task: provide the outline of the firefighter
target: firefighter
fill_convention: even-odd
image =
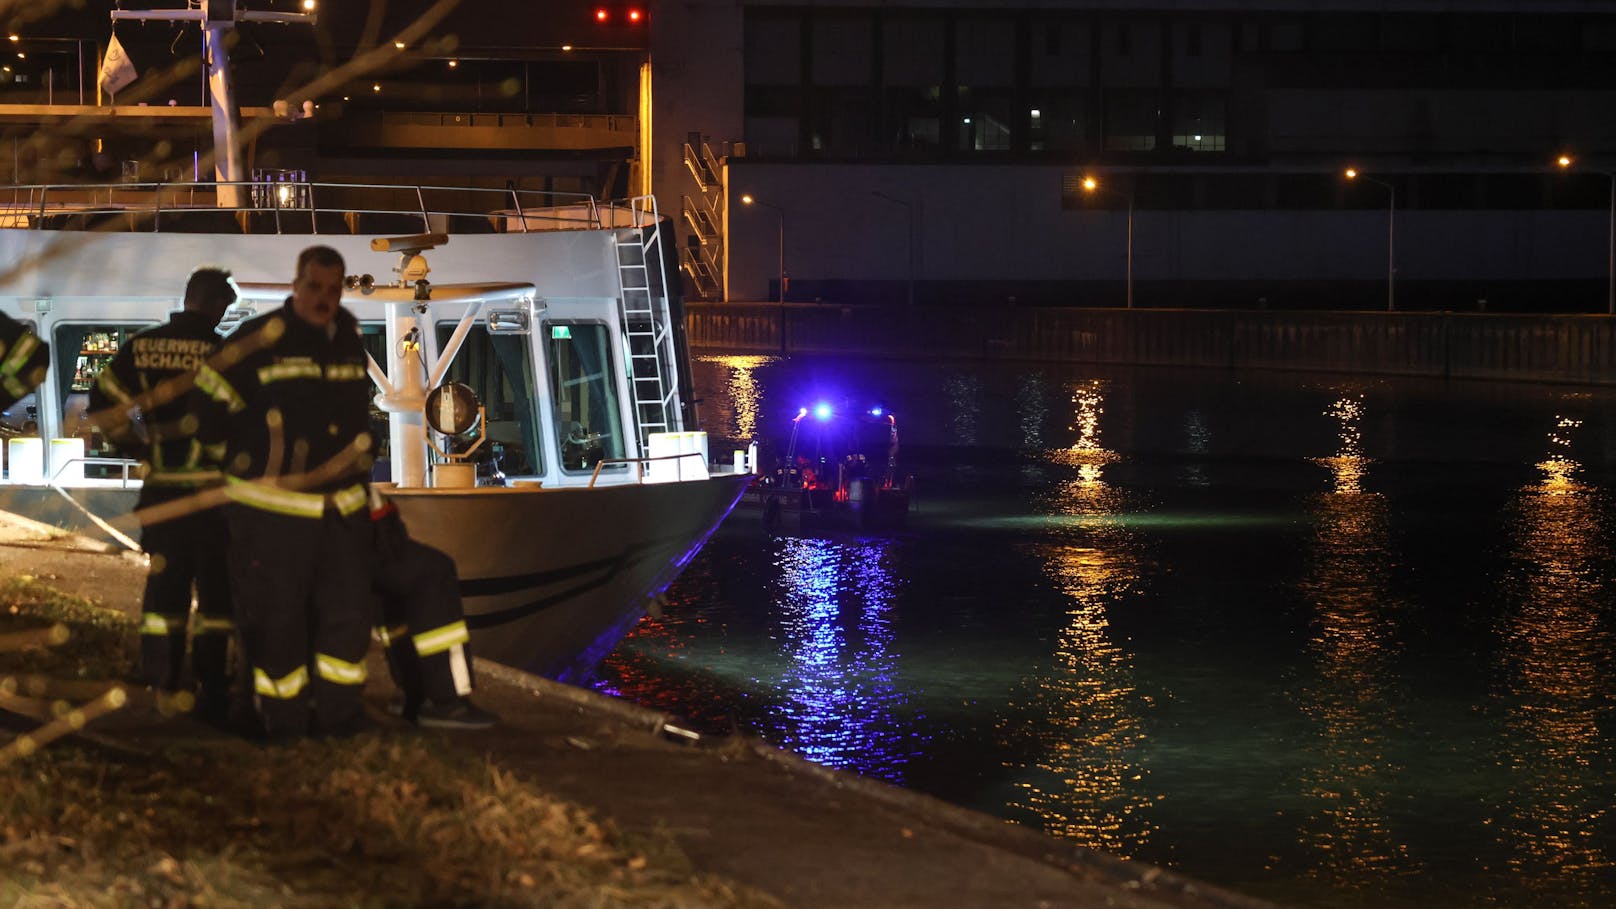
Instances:
[[[369,488],[372,440],[368,430],[371,389],[366,356],[355,317],[340,305],[345,263],[336,249],[315,245],[299,254],[291,296],[281,308],[244,323],[229,345],[199,371],[195,398],[206,442],[223,445],[229,570],[238,626],[263,736],[275,742],[308,735],[347,736],[369,726],[361,698],[371,623]]]
[[[144,330],[129,340],[100,372],[89,394],[92,418],[119,452],[146,463],[137,511],[192,496],[204,487],[217,485],[221,478],[217,464],[204,455],[184,392],[202,363],[219,346],[218,323],[238,295],[229,272],[212,266],[193,270],[186,285],[183,308],[164,325]],[[142,525],[141,544],[150,557],[140,625],[140,680],[157,691],[160,710],[176,708],[178,694],[190,687],[186,677],[187,630],[190,625],[191,679],[197,687],[197,703],[204,718],[223,720],[230,700],[229,654],[233,628],[224,556],[225,520],[217,508],[203,508],[180,516]],[[198,607],[194,621],[191,615],[193,583]]]
[[[0,312],[0,410],[8,409],[33,391],[45,378],[49,363],[49,346],[24,324]]]
[[[374,590],[379,600],[377,636],[385,647],[388,667],[402,696],[388,709],[417,725],[428,728],[483,729],[497,725],[498,717],[470,702],[473,681],[467,648],[469,641],[454,562],[447,554],[410,538],[396,508],[373,490],[370,515],[374,537]]]

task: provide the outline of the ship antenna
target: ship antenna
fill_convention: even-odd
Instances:
[[[301,12],[263,11],[237,7],[238,0],[199,0],[200,6],[184,9],[122,9],[121,2],[110,12],[113,23],[125,19],[199,22],[202,27],[212,113],[218,207],[237,209],[246,207],[238,106],[235,97],[225,36],[239,22],[311,23],[316,19],[313,11]]]

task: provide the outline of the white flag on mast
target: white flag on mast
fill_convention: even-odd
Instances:
[[[99,71],[99,84],[106,93],[114,94],[134,81],[138,74],[114,32],[110,40]]]

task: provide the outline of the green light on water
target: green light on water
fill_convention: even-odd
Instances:
[[[1159,531],[1192,531],[1213,528],[1228,530],[1288,525],[1292,520],[1284,515],[1262,515],[1231,513],[1212,514],[1126,513],[1107,513],[1086,515],[1033,515],[978,517],[965,517],[946,521],[951,525],[993,529],[1038,529],[1056,527],[1107,526]]]

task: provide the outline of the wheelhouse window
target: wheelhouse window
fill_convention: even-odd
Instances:
[[[78,437],[84,439],[86,457],[119,457],[88,417],[89,393],[101,371],[130,337],[155,323],[148,322],[124,323],[70,323],[57,326],[51,339],[57,397],[62,407],[59,435],[64,438]],[[31,395],[12,409],[32,404],[35,398]],[[95,469],[86,469],[87,476],[98,475]]]
[[[545,325],[552,392],[555,404],[557,441],[563,472],[590,472],[601,459],[624,458],[626,450],[621,430],[620,410],[609,328],[604,323],[552,322]]]
[[[373,447],[372,454],[378,467],[372,476],[375,480],[384,481],[392,478],[389,473],[379,469],[383,464],[391,465],[389,418],[376,404],[373,397],[369,404],[369,424]],[[385,324],[377,322],[363,322],[360,326],[362,344],[372,359],[386,370],[391,360],[386,350]]]
[[[486,441],[475,453],[474,459],[480,462],[492,460],[491,466],[511,477],[536,476],[542,473],[542,451],[530,338],[527,334],[490,334],[484,323],[480,322],[470,328],[444,379],[464,383],[474,391],[485,410],[487,424],[474,432],[486,434]],[[446,321],[436,325],[440,351],[452,335],[457,323]]]

